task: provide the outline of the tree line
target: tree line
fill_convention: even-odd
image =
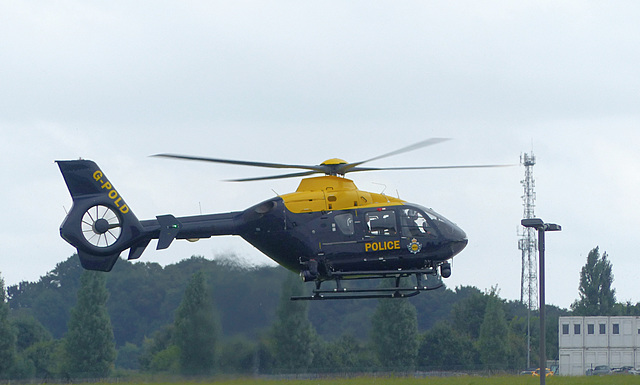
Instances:
[[[303,294],[307,289],[296,275],[280,267],[252,267],[236,262],[233,256],[214,260],[192,257],[164,268],[154,263],[119,261],[111,273],[87,272],[73,255],[36,282],[22,282],[2,290],[0,309],[0,378],[57,377],[103,377],[117,373],[143,372],[193,375],[224,374],[260,374],[314,372],[445,370],[519,370],[526,366],[527,309],[520,302],[501,299],[497,287],[484,292],[472,287],[443,288],[408,299],[350,300],[312,302],[288,300],[290,296]],[[557,318],[570,312],[547,305],[547,357],[557,358]],[[589,291],[580,289],[580,298],[571,308],[576,312],[589,302]],[[531,359],[536,362],[537,334],[533,327]],[[614,304],[615,310],[631,312],[639,306]],[[599,254],[584,266],[595,265],[603,259]],[[606,281],[607,268],[597,267],[590,270],[604,272],[602,282]],[[534,313],[531,325],[538,324]]]

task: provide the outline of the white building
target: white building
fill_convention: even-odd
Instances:
[[[628,366],[640,368],[640,317],[632,316],[596,316],[588,317],[567,316],[559,318],[559,375],[584,375],[588,369],[599,365],[607,365],[613,368]]]

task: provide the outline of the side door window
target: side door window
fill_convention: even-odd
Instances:
[[[383,210],[379,211],[373,211],[365,213],[366,235],[377,236],[390,236],[397,235],[397,228],[395,211],[391,210]]]

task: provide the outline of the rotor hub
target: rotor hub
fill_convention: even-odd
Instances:
[[[106,233],[109,229],[110,227],[109,222],[105,219],[104,218],[100,218],[95,221],[93,225],[93,229],[96,234],[102,234]]]
[[[349,163],[344,160],[337,158],[331,158],[333,159],[329,159],[321,163],[321,165],[335,165],[345,164]]]

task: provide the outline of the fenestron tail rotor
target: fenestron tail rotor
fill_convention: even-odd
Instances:
[[[359,167],[363,164],[377,160],[386,158],[415,150],[440,143],[449,140],[448,138],[430,138],[390,152],[359,162],[349,163],[340,159],[331,159],[318,165],[304,165],[246,161],[173,154],[157,154],[152,156],[176,159],[201,161],[266,168],[289,169],[300,169],[308,171],[301,172],[252,178],[235,179],[227,180],[237,182],[267,180],[301,177],[319,173],[334,176],[343,176],[350,172],[397,170],[451,169],[460,168],[484,168],[512,166],[510,165],[474,165],[452,166],[430,166],[379,168]]]
[[[96,205],[89,208],[83,215],[81,223],[82,234],[87,242],[95,247],[104,248],[111,246],[117,242],[121,234],[122,225],[119,217],[113,209],[103,205]]]

